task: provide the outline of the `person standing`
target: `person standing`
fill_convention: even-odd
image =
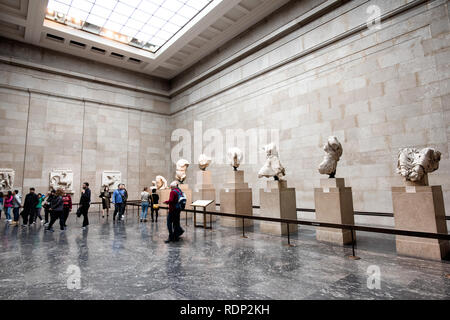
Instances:
[[[24,202],[22,214],[23,221],[23,225],[24,227],[28,225],[31,226],[34,221],[34,216],[36,209],[37,203],[38,205],[39,201],[38,197],[35,192],[35,188],[30,188],[30,192],[26,195]]]
[[[127,190],[124,183],[123,185],[122,183],[123,189],[123,197],[122,214],[122,220],[126,219],[125,218],[125,214],[127,205],[128,194]]]
[[[45,196],[43,194],[39,193],[38,194],[38,204],[36,205],[36,209],[34,217],[34,219],[33,223],[34,223],[38,220],[36,219],[39,218],[41,222],[44,222],[42,216],[41,217],[41,212]]]
[[[51,197],[49,210],[51,219],[50,218],[50,222],[48,225],[45,229],[45,231],[49,231],[53,232],[54,231],[52,227],[58,218],[59,219],[60,225],[60,230],[64,232],[64,225],[62,217],[63,213],[63,199],[62,197],[64,193],[62,189],[58,189],[57,191],[53,190],[51,192],[52,197]]]
[[[83,220],[82,229],[85,230],[89,224],[88,216],[88,212],[90,207],[91,199],[91,192],[89,188],[89,184],[90,183],[87,182],[83,183],[83,187],[82,193],[80,199],[80,212],[83,216]]]
[[[154,221],[154,213],[156,213],[156,222],[157,224],[159,209],[159,196],[156,191],[157,190],[153,188],[152,190],[151,201],[151,218],[153,223]]]
[[[65,191],[63,197],[63,211],[62,218],[65,231],[67,229],[67,225],[66,223],[69,215],[72,210],[72,199],[70,194]]]
[[[13,201],[14,197],[12,192],[10,191],[8,191],[8,193],[5,198],[4,201],[4,207],[6,219],[6,222],[11,223],[11,212],[13,205]]]
[[[147,217],[150,201],[150,194],[148,191],[148,187],[145,187],[142,193],[141,194],[141,206],[142,210],[140,218],[140,222],[147,222]]]
[[[181,227],[180,222],[180,218],[181,208],[179,202],[180,199],[183,195],[182,191],[178,187],[178,183],[179,182],[175,181],[170,184],[171,190],[169,200],[164,202],[164,203],[169,205],[169,211],[167,217],[167,225],[169,233],[169,238],[164,243],[168,243],[172,241],[178,241],[180,236],[185,232]]]
[[[3,192],[0,192],[0,221],[1,219],[1,214],[3,210],[4,206],[4,196]]]
[[[22,204],[22,198],[18,190],[14,190],[13,195],[13,212],[14,220],[11,224],[11,225],[16,226],[19,224],[20,212],[20,208]]]
[[[109,216],[109,212],[111,200],[111,194],[108,186],[105,186],[103,191],[101,192],[100,197],[102,200],[102,218],[106,217],[105,216],[105,210],[108,218]]]
[[[123,184],[119,184],[118,189],[115,190],[113,194],[113,202],[115,206],[115,209],[113,215],[113,221],[115,222],[117,214],[118,214],[118,221],[122,221],[123,210],[125,199],[125,195],[124,186]]]

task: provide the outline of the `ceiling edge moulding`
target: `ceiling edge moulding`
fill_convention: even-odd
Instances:
[[[195,77],[187,83],[183,84],[176,88],[171,89],[170,96],[173,97],[183,92],[201,82],[207,79],[253,54],[273,43],[281,39],[285,36],[304,26],[304,25],[317,18],[324,15],[342,5],[346,1],[340,0],[329,0],[324,3],[307,12],[301,16],[287,23],[282,27],[258,40],[244,49],[232,55],[216,65],[212,68]]]
[[[369,28],[366,22],[339,35],[327,40],[293,56],[257,72],[230,85],[216,91],[186,105],[178,110],[171,112],[171,116],[184,112],[198,104],[206,101],[216,96],[239,86],[254,79],[285,66],[290,63],[295,61],[314,52],[330,46],[342,40]],[[384,14],[380,18],[381,21],[385,21],[422,5],[427,3],[428,0],[415,0]],[[171,99],[175,96],[171,92]]]
[[[22,67],[56,75],[65,76],[72,78],[115,87],[119,88],[138,92],[170,99],[170,96],[168,92],[163,90],[150,89],[143,87],[134,86],[126,83],[106,79],[66,70],[47,66],[42,64],[34,63],[18,59],[12,57],[0,56],[0,63]]]
[[[103,105],[110,107],[136,111],[149,113],[165,117],[169,117],[172,115],[168,113],[163,113],[146,109],[129,106],[115,103],[109,103],[102,101],[94,99],[80,97],[63,94],[42,90],[22,87],[15,86],[7,84],[0,84],[0,89],[17,90],[15,91],[26,92],[30,94],[37,94],[75,101]]]

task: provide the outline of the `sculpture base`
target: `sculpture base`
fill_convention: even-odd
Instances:
[[[187,200],[185,209],[187,209],[192,210],[194,208],[190,205],[193,201],[193,196],[192,189],[190,189],[188,184],[179,184],[179,186],[180,190],[184,193]],[[187,215],[188,218],[192,218],[193,217],[193,213],[189,212],[186,212],[182,211],[181,215],[181,219],[183,219]]]
[[[252,191],[244,181],[244,171],[233,171],[228,173],[227,178],[227,183],[224,184],[224,188],[220,190],[220,211],[226,213],[233,213],[235,214],[252,216],[253,212],[252,201]],[[221,225],[227,227],[242,227],[244,223],[245,227],[253,225],[253,221],[248,219],[238,219],[230,217],[220,217]]]
[[[319,222],[342,224],[354,224],[354,216],[352,194],[352,189],[349,187],[345,187],[345,180],[342,178],[331,178],[327,179],[321,179],[320,184],[321,188],[315,188],[314,193],[315,198],[316,220]],[[352,244],[352,235],[350,230],[346,230],[331,228],[318,227],[316,230],[316,240],[321,241],[339,244]],[[357,235],[353,234],[355,241]]]
[[[162,206],[167,206],[164,202],[169,200],[170,196],[171,189],[170,188],[168,189],[163,189],[157,190],[157,194],[159,195],[159,205]],[[159,210],[159,215],[167,215],[168,210]]]
[[[202,200],[214,200],[206,209],[207,211],[216,212],[216,191],[212,182],[211,171],[199,171],[197,174],[197,184],[195,187],[193,194],[193,201]],[[212,218],[213,222],[218,220],[217,216],[206,214],[206,221],[208,226]],[[202,224],[204,220],[203,213],[197,213],[197,223]]]
[[[261,216],[285,219],[297,220],[295,188],[287,188],[287,181],[268,181],[267,185],[267,189],[260,189],[260,194]],[[288,230],[286,223],[267,222],[261,221],[260,224],[260,231],[266,233],[277,235],[287,235]],[[298,224],[289,224],[289,231],[291,234],[298,232]]]
[[[448,234],[445,213],[443,195],[441,186],[426,186],[414,185],[409,183],[404,187],[392,187],[392,195],[394,212],[395,228],[401,230],[406,230]],[[429,239],[414,237],[400,236],[396,236],[396,241],[397,253],[402,255],[434,260],[440,260],[446,257],[450,252],[450,245],[448,240]]]

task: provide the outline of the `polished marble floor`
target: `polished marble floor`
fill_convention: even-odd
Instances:
[[[247,239],[241,237],[243,231],[216,225],[212,231],[192,227],[192,221],[187,228],[182,241],[168,245],[163,242],[168,237],[163,216],[158,223],[141,224],[135,219],[129,218],[126,222],[113,225],[112,221],[99,218],[97,214],[91,214],[91,225],[88,231],[81,231],[79,222],[72,216],[69,222],[69,230],[60,234],[56,223],[54,233],[44,232],[40,225],[25,229],[5,225],[4,220],[0,220],[0,299],[275,299],[450,299],[450,279],[444,278],[450,271],[450,263],[428,261],[396,256],[394,238],[390,236],[359,233],[357,253],[361,260],[354,261],[347,258],[352,249],[316,242],[314,229],[302,227],[298,235],[291,237],[295,247],[287,247],[285,238],[258,233],[258,225],[246,230]],[[368,289],[369,266],[380,269],[380,288]],[[80,288],[70,283],[77,275],[77,267],[80,272]]]

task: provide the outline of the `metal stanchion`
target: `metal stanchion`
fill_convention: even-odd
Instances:
[[[352,255],[347,257],[352,260],[360,260],[360,257],[356,256],[355,251],[355,244],[354,235],[354,231],[355,230],[351,229],[352,246]]]
[[[205,230],[207,226],[206,211],[206,207],[204,207],[203,210],[203,227]]]
[[[289,228],[290,230],[289,226],[290,226],[288,222],[287,225],[287,230],[288,242],[287,246],[291,247],[295,246],[291,244],[290,241],[290,232]]]
[[[188,226],[188,213],[185,209],[185,216],[186,222],[186,226]]]
[[[243,235],[242,233],[242,238],[248,238],[245,234],[245,220],[246,219],[242,218],[242,229]]]

